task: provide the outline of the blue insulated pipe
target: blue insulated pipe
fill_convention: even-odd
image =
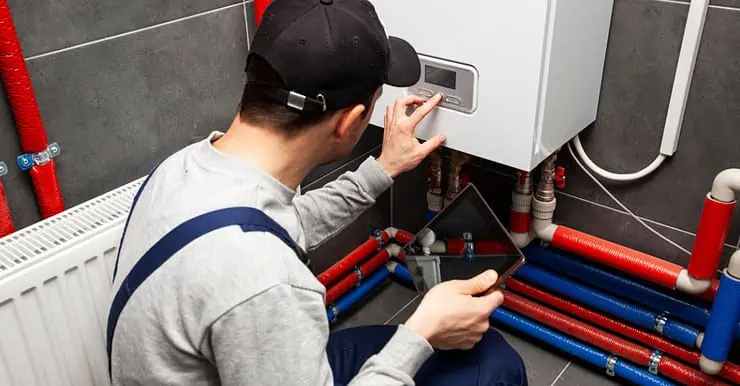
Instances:
[[[359,286],[341,298],[333,305],[327,307],[327,316],[330,323],[335,322],[339,316],[351,308],[360,301],[382,283],[390,276],[390,272],[386,266],[383,266],[371,276],[363,281]]]

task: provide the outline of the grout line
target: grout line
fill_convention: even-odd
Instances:
[[[740,9],[735,7],[718,5],[714,5],[710,4],[709,7],[710,8],[738,12],[740,12]],[[665,3],[684,5],[688,6],[690,3],[689,1],[667,0],[650,0],[648,1],[653,1]]]
[[[245,26],[246,37],[247,49],[249,51],[251,43],[250,32],[250,27],[248,15],[247,10],[247,5],[248,1],[244,0],[242,3],[244,16]]]
[[[374,152],[383,145],[378,145],[370,150],[349,161],[326,173],[314,181],[303,187],[304,189],[308,189],[319,182],[323,181],[330,175],[341,169],[346,167],[351,164],[362,158],[365,158]]]
[[[562,377],[571,364],[572,362],[573,361],[569,361],[564,367],[561,371],[553,381],[550,386],[554,386]]]
[[[176,19],[122,33],[110,36],[63,48],[32,56],[25,58],[26,62],[46,57],[81,48],[97,44],[143,32],[155,29],[180,22],[212,14],[242,5],[242,0],[240,2],[215,9]]]
[[[405,305],[392,316],[384,323],[382,324],[386,325],[389,323],[414,302],[419,298],[418,294],[413,298]]]
[[[627,212],[614,208],[604,204],[599,203],[564,192],[560,191],[555,193],[570,198],[595,206],[621,214],[629,216]],[[673,226],[648,218],[641,216],[637,216],[642,220],[655,225],[684,234],[689,236],[696,237],[696,233],[695,233]],[[731,248],[740,248],[740,238],[738,241],[738,245],[732,245],[725,242],[725,246]]]

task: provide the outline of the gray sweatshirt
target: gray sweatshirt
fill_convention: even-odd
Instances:
[[[239,227],[229,227],[209,233],[189,244],[151,275],[135,292],[121,314],[113,340],[112,361],[113,383],[119,385],[334,385],[325,350],[330,331],[324,303],[325,289],[289,247],[270,233],[255,232],[243,233]],[[391,186],[393,181],[371,156],[354,172],[349,172],[322,188],[301,196],[253,166],[218,152],[211,144],[214,133],[208,139],[185,148],[161,164],[144,190],[133,213],[121,251],[118,274],[113,284],[115,292],[136,262],[154,243],[179,224],[206,212],[227,207],[244,206],[260,209],[281,225],[304,250],[313,249],[343,229],[374,203],[377,197]],[[425,339],[402,325],[382,351],[368,360],[351,385],[413,385],[413,375],[434,351]]]

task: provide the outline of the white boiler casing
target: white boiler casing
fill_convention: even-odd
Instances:
[[[382,127],[386,105],[405,95],[415,94],[428,98],[432,93],[442,92],[446,98],[442,105],[417,128],[417,138],[428,139],[441,132],[447,135],[447,147],[522,170],[531,170],[595,120],[602,78],[614,0],[372,0],[389,34],[406,39],[417,49],[422,65],[421,81],[408,89],[386,86],[370,122]]]

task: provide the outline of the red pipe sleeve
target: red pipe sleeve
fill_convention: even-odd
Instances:
[[[53,159],[44,164],[35,166],[29,170],[42,217],[47,218],[64,211],[64,204],[60,187],[57,178],[55,164]]]
[[[564,312],[636,341],[658,349],[691,364],[699,366],[700,353],[688,350],[672,343],[657,335],[651,334],[602,315],[576,304],[552,295],[540,289],[511,278],[506,283],[507,288]],[[735,384],[740,384],[740,366],[727,362],[719,375]]]
[[[529,233],[531,228],[532,216],[529,212],[524,213],[512,211],[510,221],[510,228],[511,232],[518,233]]]
[[[333,303],[354,288],[360,282],[358,275],[354,272],[352,272],[336,284],[327,290],[325,303],[328,305]],[[389,260],[390,256],[387,250],[382,250],[366,262],[361,265],[359,269],[362,273],[363,277],[367,277],[376,271],[381,267]]]
[[[526,299],[508,291],[504,291],[504,306],[514,311],[552,327],[576,338],[594,345],[604,350],[617,355],[639,365],[649,366],[652,350],[608,333],[595,327],[559,313],[549,308]],[[726,383],[664,356],[659,363],[659,369],[667,370],[663,375],[688,385],[726,385]]]
[[[415,235],[409,232],[402,230],[398,229],[394,237],[395,240],[402,246],[404,246],[410,242],[415,236]]]
[[[389,236],[387,232],[384,231],[380,233],[384,244],[379,245],[379,241],[374,237],[369,238],[368,240],[351,252],[345,257],[323,272],[316,278],[325,286],[327,286],[333,283],[360,263],[372,253],[389,241]]]
[[[11,214],[9,209],[4,190],[2,183],[0,183],[0,237],[6,236],[14,232],[15,230]]]
[[[265,11],[271,2],[271,0],[254,0],[254,6],[256,26],[257,28],[260,25]]]
[[[697,232],[688,268],[689,275],[697,279],[712,279],[716,278],[717,271],[735,206],[735,202],[728,203],[715,200],[708,195],[705,200],[704,206]]]
[[[682,267],[678,265],[650,255],[563,226],[558,225],[551,243],[556,247],[591,259],[616,268],[635,276],[640,277],[668,288],[674,288]]]
[[[0,5],[0,73],[16,125],[20,142],[24,153],[33,154],[47,150],[48,140],[38,107],[37,102],[10,10],[6,0],[1,0]],[[31,171],[33,185],[43,217],[48,217],[64,210],[64,206],[53,160],[46,164],[33,167]]]

